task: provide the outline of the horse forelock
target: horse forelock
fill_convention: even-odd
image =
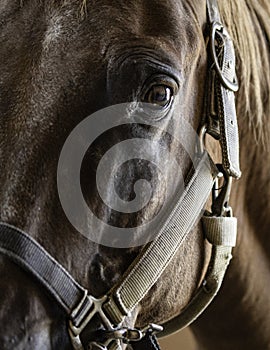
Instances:
[[[232,0],[225,1],[219,1],[219,5],[222,17],[228,28],[235,44],[237,58],[238,64],[237,68],[240,85],[238,96],[238,117],[247,116],[247,122],[252,129],[257,140],[268,144],[270,138],[270,131],[268,127],[268,117],[270,114],[269,91],[270,81],[270,62],[269,53],[270,31],[270,3],[264,0],[253,0],[249,1],[243,0],[236,1]]]

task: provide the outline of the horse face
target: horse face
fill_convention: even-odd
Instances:
[[[86,117],[109,106],[125,103],[127,107],[127,117],[132,117],[142,103],[148,103],[138,119],[115,128],[111,128],[97,138],[87,151],[82,164],[80,180],[85,201],[100,220],[114,227],[127,228],[137,228],[161,210],[167,190],[175,187],[176,169],[170,167],[170,163],[161,165],[158,171],[156,165],[144,158],[149,153],[158,161],[161,156],[159,145],[180,165],[182,177],[185,178],[192,164],[192,152],[188,155],[182,143],[168,132],[168,128],[173,129],[176,135],[185,135],[182,119],[194,130],[198,129],[202,112],[206,58],[202,29],[205,19],[205,4],[193,4],[192,0],[177,4],[173,1],[141,1],[94,1],[88,4],[83,15],[77,5],[68,1],[63,3],[26,1],[22,6],[7,1],[2,7],[5,19],[1,36],[1,155],[1,220],[18,226],[31,234],[95,296],[103,295],[119,278],[132,261],[140,249],[135,238],[127,249],[117,249],[117,242],[110,247],[98,244],[78,233],[66,217],[59,201],[56,178],[58,159],[65,140],[73,129]],[[1,316],[2,329],[0,339],[6,349],[56,348],[60,343],[62,349],[69,348],[64,315],[34,280],[5,258],[1,258],[1,272],[4,276],[0,283],[3,290]],[[160,321],[179,312],[189,299],[197,284],[202,263],[202,236],[198,227],[190,235],[173,263],[143,302],[138,323]],[[135,198],[134,185],[141,178],[150,183],[152,191],[150,199],[146,206],[133,213],[120,212],[109,207],[100,198],[95,176],[100,159],[114,144],[134,138],[147,139],[147,144],[142,143],[139,156],[121,165],[112,180],[108,179],[105,195],[108,200],[113,200],[115,193],[124,201],[129,202]],[[102,244],[102,229],[98,233]],[[88,230],[94,230],[90,221]],[[8,317],[11,309],[13,318]],[[147,319],[151,309],[151,318]]]

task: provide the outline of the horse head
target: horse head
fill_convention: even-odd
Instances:
[[[179,186],[184,189],[196,164],[198,148],[198,133],[203,123],[203,117],[208,55],[206,42],[207,14],[205,1],[96,1],[77,3],[70,1],[7,1],[1,4],[1,75],[0,82],[1,104],[1,152],[0,195],[1,221],[12,225],[26,232],[43,247],[95,298],[99,298],[119,282],[125,272],[143,248],[155,236],[155,224],[143,231],[144,225],[150,223],[168,208]],[[5,256],[1,256],[1,327],[0,342],[4,349],[70,349],[71,345],[67,330],[66,316],[59,306],[35,280]],[[162,323],[179,314],[193,296],[203,276],[202,271],[209,256],[208,247],[205,242],[201,224],[198,219],[171,262],[151,289],[123,322],[125,327],[141,326],[151,323]],[[83,202],[92,214],[81,226],[79,204],[74,198],[80,191]],[[79,190],[66,180],[68,170],[72,174],[74,169]],[[78,170],[74,165],[78,159],[79,145],[84,148]],[[74,131],[80,130],[75,143],[67,143]],[[68,200],[70,215],[76,211],[75,217],[70,218],[62,203]],[[116,235],[116,231],[125,232],[124,241]],[[105,158],[105,167],[99,166]]]

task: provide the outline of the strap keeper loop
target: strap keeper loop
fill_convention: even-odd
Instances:
[[[206,238],[212,244],[218,246],[226,246],[233,247],[236,245],[237,231],[237,219],[234,217],[224,217],[204,216],[202,219],[203,226]]]

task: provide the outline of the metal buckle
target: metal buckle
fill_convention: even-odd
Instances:
[[[212,193],[212,213],[217,216],[224,216],[229,217],[233,216],[232,208],[229,206],[229,202],[232,185],[232,177],[228,175],[224,169],[222,164],[216,164],[220,172],[217,177],[214,183],[214,185]],[[223,179],[223,183],[221,186],[220,182],[220,179]]]
[[[133,342],[137,342],[143,339],[146,335],[147,334],[156,334],[162,331],[163,331],[163,327],[159,325],[155,324],[149,324],[148,326],[142,329],[133,328],[129,328],[125,327],[111,331],[104,331],[105,333],[105,337],[108,339],[114,339],[123,340],[125,344],[126,343]]]
[[[225,170],[222,164],[216,164],[219,171],[217,177],[214,182],[212,193],[212,214],[219,216],[233,216],[232,208],[229,206],[229,202],[232,185],[232,176],[229,176]],[[207,129],[206,125],[203,125],[199,133],[198,152],[201,156],[205,150],[205,137],[207,133]],[[221,179],[223,179],[223,184],[219,184]]]
[[[199,138],[197,147],[199,156],[202,156],[205,150],[205,137],[207,132],[207,128],[206,125],[203,125],[200,130],[199,133]]]
[[[114,325],[106,314],[103,309],[103,305],[108,301],[109,297],[106,295],[98,300],[85,292],[84,297],[77,307],[72,312],[68,330],[74,350],[85,350],[80,337],[80,336],[83,331],[91,321],[95,315],[99,316],[103,329],[97,331],[98,337],[103,340],[93,341],[88,344],[88,348],[94,350],[98,349],[103,350],[122,350],[121,342],[127,343],[140,341],[146,334],[155,334],[162,331],[163,327],[155,324],[151,324],[142,329],[122,327],[121,329],[121,324]],[[73,324],[77,321],[78,325]]]
[[[163,326],[152,323],[150,324],[146,327],[141,330],[141,331],[143,335],[143,337],[147,335],[147,334],[154,335],[155,335],[163,331]]]
[[[217,45],[217,41],[216,36],[218,31],[220,38],[222,38],[223,39],[224,45],[231,45],[229,44],[230,42],[232,46],[232,41],[228,32],[225,27],[221,24],[217,22],[212,22],[211,32],[210,49],[212,57],[215,67],[215,69],[223,85],[228,89],[235,92],[237,91],[239,87],[237,77],[235,73],[234,77],[232,81],[231,81],[225,76],[220,67],[219,60],[216,47]],[[230,61],[228,63],[228,68],[230,69],[234,69],[234,73],[235,72],[235,66],[234,62]],[[231,52],[234,52],[233,45],[231,49]]]
[[[116,327],[112,323],[105,313],[103,309],[103,305],[108,299],[107,295],[99,299],[97,299],[87,294],[87,290],[82,300],[77,307],[73,310],[69,324],[69,333],[74,350],[83,350],[84,348],[80,338],[80,336],[83,331],[91,321],[95,315],[99,316],[101,320],[101,324],[104,326],[105,330],[112,331],[116,331]],[[109,346],[111,341],[108,339],[104,344],[98,343],[92,343],[96,345],[96,349],[98,345],[102,350],[102,346],[105,350]],[[80,317],[80,321],[77,327],[72,320],[77,318],[80,313],[84,314]],[[121,349],[120,344],[116,339],[117,345],[113,349]],[[87,307],[83,309],[83,305],[86,303]],[[119,327],[120,325],[116,326]]]

